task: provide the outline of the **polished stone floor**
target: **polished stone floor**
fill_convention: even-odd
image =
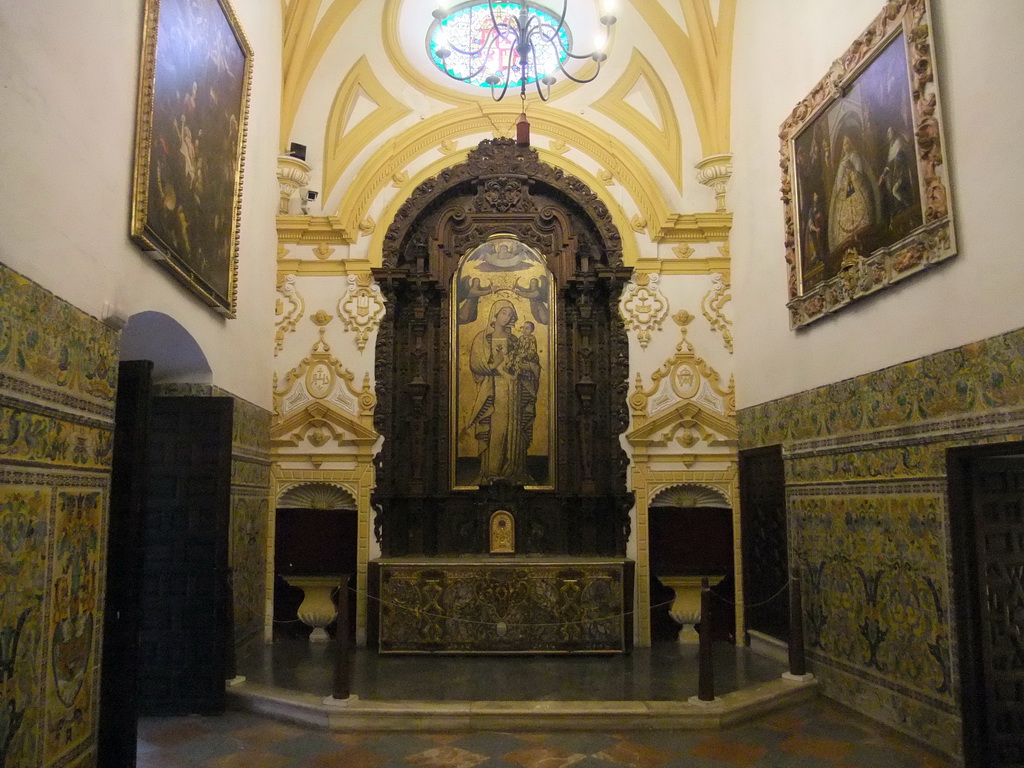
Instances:
[[[697,693],[697,647],[667,642],[626,654],[558,656],[496,656],[382,655],[364,648],[353,649],[351,692],[364,700],[479,701],[683,701]],[[279,639],[274,644],[253,643],[238,656],[238,672],[250,681],[289,690],[326,696],[331,693],[332,670],[336,652],[334,643],[312,644],[304,639]],[[786,666],[726,643],[715,643],[714,663],[716,695],[726,693],[754,684],[777,679]]]
[[[516,733],[490,732],[458,733],[331,733],[278,722],[247,713],[229,712],[221,716],[161,718],[144,718],[140,724],[138,768],[569,768],[853,768],[953,768],[950,764],[912,744],[907,739],[821,698],[734,727],[713,731],[667,731]]]

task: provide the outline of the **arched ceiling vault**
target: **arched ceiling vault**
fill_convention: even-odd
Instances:
[[[730,75],[736,0],[619,0],[618,18],[628,20],[628,30],[620,31],[619,60],[623,41],[635,46],[631,58],[587,87],[565,82],[554,89],[553,102],[573,94],[568,107],[531,100],[527,110],[537,145],[545,139],[580,152],[598,171],[588,171],[558,152],[543,152],[543,160],[585,180],[613,211],[625,243],[633,240],[629,231],[645,234],[654,242],[695,242],[725,239],[732,220],[727,212],[679,214],[685,177],[683,166],[729,151]],[[388,185],[400,184],[402,199],[423,179],[458,161],[452,141],[471,135],[510,136],[521,107],[517,98],[508,98],[497,104],[456,87],[449,87],[411,62],[399,29],[407,14],[424,12],[415,3],[432,4],[426,0],[384,0],[379,34],[368,28],[357,35],[346,22],[358,8],[361,18],[377,17],[359,6],[372,0],[285,0],[281,147],[288,146],[300,107],[307,122],[311,117],[304,101],[323,105],[325,93],[307,94],[311,79],[324,82],[325,67],[343,51],[349,63],[354,49],[357,60],[326,79],[339,84],[324,114],[318,130],[325,138],[322,158],[312,159],[321,177],[324,201],[339,184],[345,184],[337,214],[343,241],[353,242]],[[679,118],[691,118],[701,147],[683,147]],[[420,93],[432,106],[415,105],[422,119],[409,125],[410,104],[403,103],[403,93]],[[612,120],[600,126],[585,118],[585,104]],[[392,200],[376,231],[386,230],[389,213],[401,203]],[[647,108],[635,99],[629,97],[635,88],[645,88]],[[621,193],[609,193],[606,184],[620,184]],[[626,257],[636,257],[636,243],[631,241]],[[685,90],[685,104],[671,97]],[[589,101],[579,101],[584,93],[594,94]],[[383,45],[385,61],[374,47]]]

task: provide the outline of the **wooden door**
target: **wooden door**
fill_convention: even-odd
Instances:
[[[784,467],[781,445],[740,451],[739,468],[744,582],[744,598],[747,606],[745,616],[746,628],[788,641],[788,592],[784,591],[771,599],[788,581],[788,543]]]
[[[961,671],[967,764],[984,765],[988,768],[1018,768],[1024,764],[1024,459],[1020,443],[1014,447],[989,447],[951,451],[951,508],[959,590],[964,597],[958,616],[961,642]]]
[[[212,713],[224,710],[226,643],[226,620],[232,407],[231,398],[154,398],[147,461],[147,492],[143,538],[142,617],[140,643],[142,658],[139,679],[140,711],[144,714]]]
[[[138,660],[138,639],[141,605],[139,598],[141,562],[140,540],[145,483],[146,440],[149,431],[152,363],[148,361],[127,361],[119,365],[111,482],[103,640],[98,756],[98,764],[115,768],[128,768],[136,764],[138,709],[137,686]]]

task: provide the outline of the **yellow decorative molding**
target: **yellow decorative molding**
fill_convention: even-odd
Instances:
[[[408,182],[410,178],[408,172],[403,170],[395,173],[392,176],[392,186],[399,189],[403,188]]]
[[[709,447],[716,448],[721,447],[726,449],[726,455],[735,455],[738,433],[735,421],[713,412],[691,401],[684,401],[651,419],[641,427],[630,432],[626,436],[627,441],[636,449],[646,450],[651,447],[663,447],[674,441],[685,448],[691,448],[696,442],[688,442],[678,439],[681,431],[695,430],[700,433],[700,437]],[[696,458],[702,460],[712,460],[721,456],[716,453],[710,454],[695,454]]]
[[[635,214],[630,220],[630,225],[634,232],[642,235],[647,229],[648,221],[638,214]]]
[[[637,330],[637,339],[642,349],[646,349],[651,339],[652,332],[661,329],[664,320],[670,309],[669,303],[658,287],[659,273],[635,271],[623,291],[619,306],[621,315],[628,330]]]
[[[678,259],[688,259],[696,251],[689,244],[685,243],[671,247],[672,252]]]
[[[668,90],[655,70],[638,49],[634,48],[626,70],[616,83],[602,96],[592,104],[594,108],[610,117],[636,136],[658,161],[666,171],[678,190],[682,190],[682,142],[678,119]],[[642,80],[647,85],[654,98],[661,125],[655,124],[652,120],[625,100]]]
[[[705,212],[689,214],[671,214],[662,219],[663,223],[657,233],[652,234],[652,240],[659,242],[673,243],[711,242],[728,240],[732,225],[732,214],[725,212]]]
[[[365,55],[355,63],[338,88],[328,116],[324,148],[323,190],[332,190],[344,171],[369,142],[412,111],[398,100],[378,81]],[[349,124],[353,111],[361,96],[365,96],[376,104],[377,108],[362,118],[354,125]]]
[[[354,386],[354,374],[330,353],[330,347],[325,338],[325,327],[332,316],[322,310],[313,316],[313,320],[319,327],[319,339],[312,345],[311,353],[285,375],[284,384],[279,388],[275,372],[272,392],[274,425],[286,420],[291,424],[291,415],[299,409],[308,410],[309,404],[319,402],[344,415],[344,411],[336,403],[336,394],[342,390],[347,390],[346,400],[353,403],[358,413],[358,423],[372,432],[373,413],[376,403],[376,397],[370,384],[369,374],[365,374],[361,389]]]
[[[371,266],[369,261],[364,259],[337,260],[331,261],[315,261],[295,259],[289,259],[278,263],[278,275],[293,274],[300,276],[345,276],[353,274],[370,274]]]
[[[289,146],[293,124],[307,87],[324,54],[340,28],[359,4],[361,0],[334,0],[320,18],[321,0],[290,0],[283,12],[284,27],[282,61],[281,127],[280,137],[282,153]]]
[[[584,182],[608,208],[616,227],[622,235],[623,261],[628,267],[639,261],[639,252],[635,238],[624,234],[629,232],[630,225],[618,202],[599,181],[584,169],[567,159],[538,148],[538,155],[541,161],[563,170]],[[391,200],[381,216],[381,224],[376,229],[368,251],[373,259],[372,266],[380,266],[380,262],[384,237],[398,210],[405,201],[405,197],[398,195]],[[440,173],[446,168],[466,162],[470,149],[440,159],[423,169],[410,181],[408,188],[413,191],[420,183]]]
[[[277,286],[277,290],[283,298],[277,300],[275,313],[281,318],[275,322],[276,328],[274,353],[275,357],[283,347],[285,335],[293,331],[305,311],[305,302],[297,290],[296,283],[296,276],[292,274],[279,275]],[[288,308],[284,308],[287,302]]]
[[[732,52],[737,0],[721,0],[718,4],[718,19],[716,24],[710,0],[679,0],[685,23],[685,31],[658,0],[632,0],[632,5],[657,37],[682,81],[692,108],[704,156],[723,154],[730,151],[731,85]]]
[[[634,266],[636,270],[664,275],[709,275],[719,273],[728,281],[731,274],[731,262],[728,258],[720,257],[712,257],[710,258],[690,258],[685,260],[653,259],[638,259]]]
[[[338,209],[338,216],[347,232],[355,231],[379,193],[390,183],[394,174],[408,167],[418,157],[434,150],[443,140],[487,132],[497,136],[496,127],[505,117],[512,126],[518,115],[518,106],[478,103],[470,107],[456,108],[427,119],[408,129],[379,149],[369,158],[345,192]],[[655,179],[628,147],[613,136],[578,116],[540,105],[530,105],[530,120],[534,134],[565,142],[593,158],[602,168],[610,172],[629,194],[646,223],[664,222],[659,229],[670,236],[675,232],[677,215],[670,215],[666,201]],[[568,170],[570,162],[556,153],[546,152],[549,164]],[[599,193],[600,181],[594,180],[592,191]],[[459,150],[452,158],[465,158],[464,150]],[[724,221],[731,225],[731,217],[726,213]],[[705,214],[722,220],[722,214]],[[651,238],[657,240],[665,236],[660,234]],[[416,184],[409,182],[410,191]],[[421,172],[416,178],[426,178]]]
[[[351,230],[342,225],[341,217],[335,216],[305,216],[293,215],[283,216],[279,215],[276,219],[278,243],[305,244],[353,244],[356,239],[351,235]],[[279,249],[279,259],[282,258]]]
[[[327,259],[336,252],[336,249],[331,247],[326,242],[321,242],[313,249],[313,253],[316,258],[322,261]]]
[[[277,250],[277,258],[279,261],[284,259],[290,251],[281,244],[279,242]]]
[[[361,236],[365,236],[372,235],[376,228],[376,222],[371,215],[368,215],[358,223],[358,227]]]
[[[456,141],[445,139],[440,144],[439,150],[442,154],[449,155],[455,154],[458,150],[458,145]]]
[[[615,184],[613,175],[607,170],[602,169],[597,172],[597,177],[600,182],[607,186],[611,186]]]
[[[731,295],[728,291],[730,286],[727,278],[722,274],[715,274],[713,278],[712,287],[704,297],[702,301],[702,312],[709,323],[712,330],[722,334],[724,344],[729,353],[733,354],[733,337],[731,331],[732,322],[724,314],[723,308],[731,299]]]
[[[382,31],[384,51],[398,74],[420,92],[450,105],[472,105],[478,103],[483,93],[478,94],[473,92],[482,90],[477,88],[463,92],[454,87],[447,87],[422,74],[422,68],[434,66],[429,62],[424,45],[413,48],[418,52],[423,52],[421,61],[415,65],[409,60],[400,39],[399,24],[403,4],[421,3],[425,0],[385,0],[382,16]],[[551,89],[551,101],[556,100],[576,90],[580,84],[571,81],[559,73],[555,73],[559,80]],[[590,77],[597,65],[589,62],[573,75],[582,80]],[[610,57],[614,49],[617,26],[612,26],[604,50]]]
[[[667,385],[666,397],[685,402],[719,407],[725,419],[735,420],[735,383],[731,376],[727,387],[722,385],[720,374],[695,352],[693,345],[687,338],[687,326],[695,319],[693,315],[685,310],[681,310],[671,317],[681,329],[681,339],[674,354],[657,370],[651,374],[651,386],[645,389],[641,373],[637,374],[634,391],[629,398],[635,432],[639,431],[653,419],[659,419],[661,411],[653,415],[649,413],[649,407],[653,398]]]
[[[552,140],[549,144],[549,149],[552,153],[561,155],[569,151],[570,147],[562,140]]]

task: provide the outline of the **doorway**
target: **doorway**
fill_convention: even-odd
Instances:
[[[949,449],[947,456],[952,552],[959,640],[965,764],[1007,768],[1024,764],[1024,441],[1004,444]]]

